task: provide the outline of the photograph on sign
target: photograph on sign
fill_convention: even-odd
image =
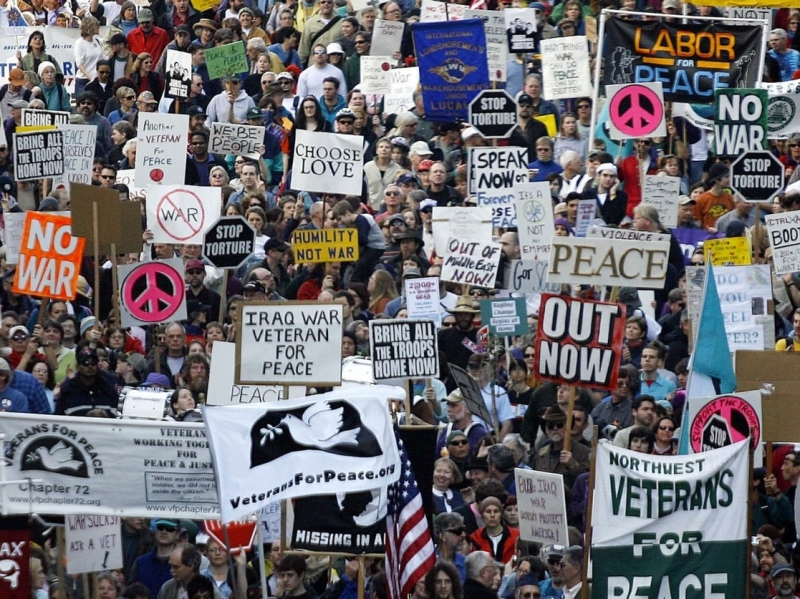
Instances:
[[[520,184],[516,185],[514,201],[517,218],[517,222],[520,246],[520,255],[523,260],[535,260],[546,261],[549,256],[551,242],[554,232],[553,208],[550,191],[549,183],[544,182]]]
[[[221,269],[230,268],[239,268],[252,254],[255,246],[256,232],[250,223],[242,216],[228,216],[220,218],[209,227],[204,236],[202,255],[214,266]]]
[[[661,82],[649,82],[632,84],[606,86],[609,109],[609,119],[608,123],[609,135],[612,140],[633,139],[643,137],[666,137],[666,127],[663,90]]]
[[[237,156],[259,156],[259,147],[264,145],[264,126],[259,126],[214,122],[212,124],[208,152],[212,154],[231,154]]]
[[[376,382],[390,379],[439,378],[438,346],[436,328],[433,321],[399,319],[397,320],[373,320],[369,322],[373,378]]]
[[[561,474],[515,468],[514,473],[516,484],[520,536],[521,540],[549,545],[568,545],[567,514],[563,477]]]
[[[486,243],[461,240],[450,236],[446,245],[440,280],[489,288],[494,286],[501,255],[501,247],[499,243],[492,242]]]
[[[137,158],[135,166],[135,187],[146,188],[151,184],[166,185],[184,185],[187,151],[189,144],[189,116],[181,114],[166,114],[142,112],[137,115],[139,124],[137,131]]]
[[[118,271],[121,323],[123,327],[163,323],[183,320],[187,317],[184,271],[184,262],[179,258],[123,265],[118,265]]]
[[[360,88],[364,94],[389,94],[392,90],[391,80],[392,66],[395,61],[389,56],[374,54],[370,56],[362,55],[360,58]]]
[[[371,55],[391,57],[400,50],[406,24],[401,21],[393,21],[382,19],[375,19],[372,31],[372,39],[370,49]]]
[[[554,295],[544,295],[541,302],[535,348],[534,376],[555,382],[615,390],[617,384],[617,374],[622,360],[623,342],[627,312],[625,305],[606,303]]]
[[[489,327],[489,333],[503,336],[518,335],[524,335],[530,333],[527,321],[527,309],[524,297],[506,297],[480,301],[481,322]]]
[[[772,256],[776,275],[780,275],[800,271],[800,213],[790,212],[784,212],[777,214],[769,214],[764,217],[767,226],[769,242],[773,252]]]
[[[363,183],[363,135],[345,135],[297,130],[291,179],[292,188],[336,194],[360,195]]]
[[[642,193],[642,203],[655,206],[658,211],[661,224],[668,228],[676,228],[678,223],[678,207],[681,181],[679,177],[651,175],[645,175]]]
[[[589,46],[586,36],[577,35],[568,37],[559,37],[541,40],[543,96],[552,101],[563,99],[586,97],[591,97],[593,93],[590,72]]]
[[[123,566],[121,522],[118,516],[98,516],[68,515],[65,519],[65,544],[67,551],[66,568],[68,575],[119,569]]]
[[[406,302],[408,318],[431,320],[435,323],[437,327],[441,326],[442,315],[439,278],[435,277],[426,277],[422,278],[404,278],[404,295]]]
[[[511,147],[479,147],[469,149],[469,192],[477,196],[477,205],[491,207],[492,211],[493,227],[507,228],[517,226],[514,204],[515,187],[529,181],[527,148]]]
[[[492,225],[493,219],[491,207],[442,207],[434,206],[432,214],[432,227],[434,239],[434,244],[437,255],[442,255],[447,245],[448,236],[463,239],[469,239],[488,243],[492,241]]]
[[[509,48],[510,52],[515,54],[526,53],[532,53],[535,49],[537,26],[536,8],[506,8],[503,12],[505,19],[505,25]]]
[[[192,57],[189,52],[167,49],[166,52],[166,63],[164,66],[164,94],[167,98],[180,99],[184,99],[189,98],[192,80]]]
[[[714,138],[717,155],[726,158],[733,158],[748,152],[768,149],[768,120],[767,116],[768,94],[764,89],[732,89],[728,88],[715,90],[714,117]]]
[[[204,234],[218,218],[222,204],[221,188],[178,185],[152,185],[148,185],[148,200],[146,204],[147,228],[153,232],[152,243],[189,244],[202,244]]]
[[[14,167],[14,173],[16,181],[28,181],[38,179],[51,179],[64,173],[64,157],[63,142],[64,132],[57,130],[49,130],[24,133],[14,133],[13,137]]]
[[[296,261],[300,263],[312,262],[316,263],[333,262],[355,262],[359,257],[358,232],[356,228],[349,228],[323,229],[295,229],[292,236],[292,246]]]
[[[728,446],[750,437],[754,454],[753,458],[755,467],[760,467],[763,460],[762,438],[763,434],[762,399],[760,391],[754,390],[710,397],[693,398],[687,405],[688,412],[689,442],[688,446],[691,453],[700,453]]]
[[[321,385],[341,385],[341,350],[343,311],[342,304],[291,301],[293,302],[251,302],[238,304],[237,353],[236,384]]]

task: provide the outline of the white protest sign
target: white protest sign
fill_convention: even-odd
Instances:
[[[768,91],[768,115],[767,119],[769,139],[787,139],[791,134],[800,130],[800,89],[800,82],[794,81],[772,83],[761,83],[760,87]]]
[[[414,108],[413,95],[419,85],[419,67],[409,67],[407,68],[393,69],[389,70],[390,84],[390,92],[384,95],[384,112],[388,114],[399,114]],[[363,61],[362,63],[362,80],[363,78]]]
[[[620,240],[611,240],[599,238],[554,237],[553,236],[548,275],[548,283],[557,283],[599,285],[614,285],[658,289],[663,288],[667,272],[669,249],[669,243]]]
[[[237,343],[238,370],[235,379],[238,384],[339,385],[341,381],[341,349],[343,310],[342,304],[291,301],[293,302],[248,303],[239,304]]]
[[[522,540],[539,543],[546,545],[553,544],[568,545],[567,521],[563,479],[562,474],[555,474],[539,471],[515,468],[514,473],[516,484],[520,536]]]
[[[782,275],[793,272],[800,271],[800,212],[784,212],[777,214],[769,214],[765,216],[770,244],[773,251],[775,274]]]
[[[146,198],[147,194],[147,187],[137,187],[135,184],[135,169],[124,169],[117,172],[116,184],[123,184],[128,186],[131,199],[135,196]]]
[[[420,22],[434,22],[450,20],[451,21],[464,19],[467,6],[453,3],[440,2],[436,0],[422,0]]]
[[[435,276],[415,279],[409,278],[404,280],[404,286],[407,310],[409,319],[426,319],[434,321],[437,327],[441,325],[441,321],[442,317],[441,312],[439,279]]]
[[[69,182],[75,182],[90,185],[92,181],[92,169],[94,158],[97,129],[96,125],[83,125],[63,124],[58,126],[58,130],[63,132],[64,174],[53,178],[53,189],[65,188]]]
[[[651,175],[645,175],[642,193],[642,203],[653,205],[658,209],[660,221],[662,225],[669,228],[673,228],[677,227],[678,219],[678,205],[680,193],[680,185],[681,181],[679,177]]]
[[[479,10],[467,9],[463,18],[468,19],[479,18],[483,20],[486,39],[486,53],[491,82],[505,82],[507,77],[508,45],[505,26],[505,20],[502,12],[485,10]]]
[[[291,176],[291,184],[293,189],[349,195],[360,195],[362,191],[363,173],[364,137],[359,135],[345,135],[297,130],[294,152],[294,164]]]
[[[434,206],[432,216],[432,227],[436,252],[439,256],[443,254],[447,245],[448,236],[463,239],[471,239],[481,242],[492,242],[492,211],[490,207],[442,207]]]
[[[532,293],[560,293],[561,289],[561,284],[547,283],[547,278],[548,262],[540,260],[512,260],[510,264],[510,268],[506,270],[506,279],[503,283],[503,287],[511,292]]]
[[[376,19],[372,33],[372,39],[370,49],[371,55],[390,57],[400,50],[405,24],[401,21],[392,21],[381,19]]]
[[[589,46],[586,36],[572,36],[570,37],[558,37],[541,41],[542,65],[543,95],[552,101],[556,100],[583,97],[591,97],[593,93],[590,74],[590,61],[588,51]]]
[[[369,322],[373,377],[376,382],[395,379],[439,377],[438,361],[438,344],[435,324],[429,320],[418,320],[400,319],[398,320],[373,320]]]
[[[120,519],[115,516],[101,516],[67,515],[66,520],[65,536],[67,552],[67,573],[71,575],[83,573],[117,569],[123,566],[121,527]]]
[[[639,231],[631,229],[618,229],[593,225],[587,229],[586,237],[619,240],[630,240],[648,242],[661,242],[670,243],[670,234],[657,233],[645,231]]]
[[[727,6],[725,9],[725,15],[731,19],[766,20],[768,24],[772,22],[772,9],[768,7],[742,6]],[[732,25],[740,25],[735,21],[725,21],[725,23]]]
[[[477,205],[491,207],[493,216],[493,227],[505,228],[517,226],[514,200],[516,187],[529,181],[527,148],[513,147],[479,147],[470,149],[469,160],[469,193],[477,195]]]
[[[153,232],[152,243],[189,244],[202,244],[204,234],[219,217],[222,204],[221,188],[178,185],[156,185],[150,184],[148,188],[146,207],[147,221],[147,228]]]
[[[189,115],[140,112],[138,116],[137,145],[137,157],[135,169],[135,182],[137,187],[144,188],[152,185],[183,185],[185,178],[185,169],[189,136]]]
[[[517,222],[520,245],[520,252],[522,260],[535,260],[546,261],[549,256],[551,239],[554,233],[554,216],[549,183],[544,182],[516,184],[514,202],[517,218]]]
[[[15,213],[11,212],[3,215],[3,219],[5,226],[5,236],[3,241],[6,249],[6,261],[10,264],[18,264],[19,251],[22,240],[22,234],[26,216],[25,212]]]
[[[774,349],[765,342],[763,323],[768,322],[769,326],[773,327],[773,318],[768,311],[769,302],[772,298],[770,267],[766,265],[752,265],[748,266],[736,266],[714,267],[714,274],[730,350],[746,349],[755,350]]]
[[[283,387],[274,385],[239,385],[234,382],[235,362],[235,343],[230,343],[215,341],[213,346],[214,358],[209,375],[207,399],[207,405],[232,405],[267,402],[288,399],[283,396]],[[289,398],[304,397],[304,387],[289,387]]]
[[[465,238],[456,238],[451,236],[447,242],[440,280],[489,288],[494,286],[501,255],[500,244],[495,242],[483,243],[475,241],[464,241]]]
[[[208,152],[213,154],[234,155],[239,156],[258,155],[259,146],[264,145],[264,126],[255,126],[213,122],[211,130]]]
[[[360,56],[360,75],[361,77],[360,88],[363,93],[376,94],[381,94],[388,93],[391,89],[391,67],[393,60],[388,56],[378,55]]]
[[[588,200],[579,200],[576,218],[575,233],[577,237],[585,237],[588,229],[596,218],[597,201],[593,199]]]

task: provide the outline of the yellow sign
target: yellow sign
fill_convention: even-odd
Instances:
[[[544,124],[550,137],[555,137],[558,133],[558,128],[557,128],[555,115],[550,114],[548,115],[542,115],[534,117],[537,120]]]
[[[221,2],[218,0],[193,0],[192,4],[195,10],[201,12],[218,7]]]
[[[745,237],[735,237],[731,238],[710,239],[705,242],[703,246],[703,250],[706,255],[711,254],[711,264],[715,266],[742,266],[751,264],[751,252],[749,240]]]
[[[357,260],[359,256],[358,235],[356,228],[337,228],[335,229],[298,229],[294,231],[292,245],[296,261],[301,263],[348,262]]]

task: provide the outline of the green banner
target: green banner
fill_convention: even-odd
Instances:
[[[207,49],[205,53],[205,58],[210,78],[216,79],[247,72],[249,67],[245,51],[245,47],[243,42],[236,42]]]
[[[748,152],[769,149],[768,140],[768,91],[763,89],[728,89],[716,89],[715,102],[714,125],[716,152],[718,156],[734,158]]]

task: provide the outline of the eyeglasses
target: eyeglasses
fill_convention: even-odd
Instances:
[[[788,144],[788,147],[793,148],[800,147],[800,144],[795,143],[793,144]]]
[[[230,83],[234,85],[238,85],[242,82],[238,79],[232,79],[231,78]]]
[[[135,96],[133,95],[129,96],[125,96],[124,99],[130,101],[135,100]]]
[[[160,524],[156,526],[156,530],[162,532],[176,532],[178,527],[162,524]]]
[[[283,79],[285,80],[281,80],[280,83],[282,85],[291,85],[292,83],[292,81]]]
[[[455,441],[451,441],[449,445],[460,446],[468,445],[468,440],[459,440]]]
[[[521,596],[525,599],[538,599],[542,596],[540,592],[528,592],[526,593],[522,593]]]
[[[461,526],[463,527],[457,527],[449,529],[445,529],[447,530],[445,531],[455,535],[461,535],[465,533],[465,527]]]
[[[362,45],[367,43],[367,41],[365,40],[357,40],[353,43],[356,45]]]
[[[339,123],[341,125],[353,126],[354,125],[354,121],[346,120],[340,120]]]
[[[191,145],[194,146],[199,146],[206,145],[206,142],[204,141],[199,141],[195,142],[191,142]]]
[[[397,196],[401,195],[399,191],[386,191],[385,194],[387,196]]]
[[[536,148],[536,151],[539,152],[547,152],[551,150],[550,148]]]
[[[79,102],[79,105],[83,106],[84,105],[94,105],[94,102],[90,100],[86,100]]]
[[[99,72],[98,70],[98,75],[110,75],[111,71],[109,70],[100,70]]]
[[[456,323],[454,322],[443,322],[442,325],[442,327],[452,327],[456,325]]]
[[[235,164],[244,164],[245,161],[243,160],[235,160]]]
[[[536,355],[533,353],[525,353],[524,356],[526,358],[532,358]]]
[[[83,358],[78,361],[79,365],[86,366],[95,366],[98,364],[99,360],[98,358],[88,357],[84,357],[86,358]]]
[[[672,432],[676,429],[674,427],[664,426],[660,426],[659,425],[658,430],[663,431],[668,431]]]
[[[29,339],[28,335],[22,334],[24,333],[20,333],[12,336],[11,339],[13,341],[23,341]]]
[[[548,564],[552,566],[560,566],[560,558],[549,558],[547,561]]]
[[[648,146],[649,146],[653,143],[649,140],[636,140],[636,143]]]
[[[106,180],[112,180],[116,178],[114,175],[100,175],[100,178]]]
[[[212,547],[207,549],[207,553],[218,554],[224,553],[224,549],[217,547]]]
[[[547,429],[550,430],[562,428],[566,427],[565,426],[565,422],[563,421],[556,421],[552,422],[552,421],[547,423]]]
[[[322,50],[317,50],[312,53],[315,55],[326,55],[327,53],[326,51]]]
[[[580,104],[582,105],[577,105],[577,109],[587,109],[591,108],[591,105],[589,104]]]

